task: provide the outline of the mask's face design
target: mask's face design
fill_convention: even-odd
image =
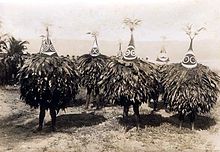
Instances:
[[[42,44],[40,52],[49,56],[53,56],[51,55],[56,54],[56,51],[51,41],[52,40],[45,41],[47,40],[43,41],[43,44]]]
[[[125,53],[124,54],[124,58],[127,60],[132,60],[136,58],[135,49],[134,51],[134,46],[128,46],[128,47]]]
[[[91,56],[97,56],[101,53],[99,53],[99,49],[97,47],[93,47],[90,53]]]
[[[158,59],[156,60],[163,62],[168,62],[169,60],[169,59],[166,53],[161,53],[158,55]]]
[[[184,59],[183,62],[185,64],[191,65],[192,64],[196,64],[195,56],[191,54],[187,54]]]
[[[187,68],[193,68],[197,66],[197,62],[195,58],[195,55],[192,53],[190,52],[186,54],[182,62],[182,65]]]

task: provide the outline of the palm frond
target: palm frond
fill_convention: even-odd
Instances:
[[[113,59],[106,65],[104,73],[100,78],[99,83],[98,83],[101,89],[102,88],[104,98],[108,99],[107,100],[120,105],[124,105],[128,103],[122,103],[121,99],[119,98],[123,97],[129,100],[125,100],[131,102],[136,102],[140,103],[143,102],[147,102],[147,100],[151,99],[152,94],[155,90],[154,89],[154,85],[155,79],[153,73],[146,70],[149,68],[147,63],[143,63],[142,61],[138,59],[133,62],[124,61],[120,61],[115,59]],[[145,64],[145,68],[141,67]]]
[[[97,83],[100,76],[102,75],[103,71],[104,68],[108,60],[109,60],[107,56],[103,55],[102,54],[96,57],[92,57],[91,55],[87,54],[80,56],[77,62],[78,64],[78,68],[81,79],[80,80],[80,84],[85,87],[90,89],[95,90],[96,87],[97,89]]]
[[[98,36],[99,33],[96,31],[91,31],[93,32],[88,32],[85,34],[89,34],[93,36],[91,37],[95,37]]]
[[[220,82],[220,78],[217,74],[213,72],[207,67],[201,64],[198,64],[196,68],[188,69],[184,67],[180,64],[172,64],[166,67],[166,71],[163,80],[163,84],[165,88],[165,92],[167,95],[167,99],[165,100],[169,101],[170,106],[171,110],[178,112],[187,113],[189,113],[193,111],[199,113],[205,113],[210,111],[211,109],[215,104],[218,96],[219,90],[218,86]]]
[[[37,108],[40,104],[46,108],[52,106],[58,109],[62,108],[66,108],[67,104],[73,99],[78,92],[78,83],[79,75],[73,62],[68,59],[69,58],[55,56],[51,57],[47,57],[37,54],[30,58],[31,59],[26,60],[24,65],[19,72],[21,99],[25,100],[25,102],[31,106]]]
[[[129,18],[125,18],[123,21],[124,24],[128,26],[131,31],[133,31],[137,25],[140,25],[141,21],[142,20],[136,19],[133,20]]]

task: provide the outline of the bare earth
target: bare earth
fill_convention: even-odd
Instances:
[[[70,152],[74,151],[79,152],[121,152],[170,151],[213,151],[215,150],[220,151],[220,133],[219,129],[220,125],[220,103],[218,103],[212,113],[206,116],[198,116],[195,124],[196,130],[191,132],[189,123],[184,123],[184,127],[181,131],[178,127],[178,118],[173,114],[168,114],[162,109],[154,114],[150,114],[151,110],[147,105],[141,105],[141,114],[142,120],[141,124],[142,128],[137,131],[135,127],[134,119],[132,115],[132,110],[130,110],[130,116],[126,122],[122,119],[122,109],[119,107],[106,107],[101,110],[95,111],[93,110],[85,111],[82,105],[77,105],[67,108],[65,112],[61,111],[58,116],[57,121],[57,132],[50,132],[50,118],[47,113],[45,122],[45,126],[42,132],[34,133],[33,130],[37,127],[38,121],[38,110],[32,109],[19,99],[19,91],[11,87],[0,89],[0,151],[17,152],[63,152],[61,151]],[[84,100],[85,94],[82,92],[78,99],[79,100]],[[125,129],[125,123],[129,129],[126,133]]]

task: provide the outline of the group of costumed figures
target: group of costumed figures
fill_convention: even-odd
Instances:
[[[97,38],[97,32],[91,32],[87,33],[94,37],[94,42],[91,50],[89,54],[81,55],[75,62],[66,57],[59,57],[50,39],[47,27],[47,35],[43,41],[39,52],[26,60],[19,72],[20,89],[21,97],[26,103],[35,108],[40,108],[38,131],[42,130],[46,110],[50,111],[52,123],[52,130],[56,130],[56,117],[60,109],[66,109],[70,102],[74,102],[76,96],[79,92],[79,87],[83,87],[87,90],[85,108],[88,109],[91,101],[96,108],[100,108],[100,103],[106,101],[111,104],[123,106],[123,117],[127,117],[130,107],[132,106],[135,117],[137,127],[139,127],[140,116],[139,112],[139,108],[142,103],[146,103],[152,100],[154,101],[154,106],[153,110],[157,110],[158,97],[162,94],[162,98],[169,111],[179,113],[180,127],[185,116],[189,116],[192,124],[192,129],[194,129],[194,122],[196,114],[203,114],[209,112],[217,101],[219,91],[218,86],[220,81],[220,77],[214,72],[210,70],[207,66],[197,63],[192,46],[192,43],[195,37],[201,29],[193,33],[191,27],[186,31],[190,38],[190,46],[182,62],[176,63],[168,64],[169,59],[164,48],[162,48],[157,60],[159,64],[152,63],[141,59],[136,56],[134,39],[133,34],[136,25],[139,25],[141,21],[137,20],[124,19],[124,23],[130,27],[131,37],[127,48],[122,57],[109,57],[100,53]]]

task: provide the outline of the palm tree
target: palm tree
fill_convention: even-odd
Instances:
[[[27,41],[18,40],[16,39],[12,36],[13,37],[10,37],[8,41],[9,43],[9,49],[7,50],[8,54],[8,56],[13,56],[14,54],[23,55],[23,51],[27,49],[26,45],[30,43]]]
[[[10,83],[15,83],[16,81],[16,77],[19,70],[23,64],[24,62],[22,56],[24,54],[23,51],[27,49],[26,45],[30,43],[28,41],[16,40],[13,36],[8,39],[8,48],[6,49],[7,53],[6,57],[4,58],[4,62],[6,66],[7,78],[7,82]]]
[[[7,47],[5,36],[6,38],[7,34],[4,34],[0,36],[0,52],[3,52],[3,49],[4,51]],[[2,21],[0,21],[0,29],[2,26]]]
[[[4,63],[2,58],[6,57],[5,56],[5,51],[7,48],[6,39],[3,38],[7,35],[5,34],[3,35],[1,35],[0,38],[0,56],[1,54],[0,59],[1,57],[0,64],[0,84],[2,84],[0,85],[5,84],[6,76],[6,65]]]
[[[0,37],[0,52],[4,52],[2,51],[7,49],[7,47],[6,40],[4,39],[3,38],[7,35],[5,34],[1,36]]]

